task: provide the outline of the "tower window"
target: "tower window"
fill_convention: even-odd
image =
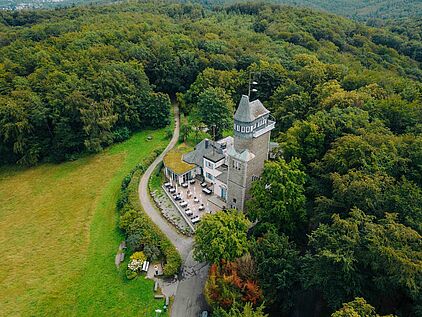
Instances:
[[[245,127],[243,125],[241,128],[241,132],[245,132]]]
[[[236,125],[236,130],[239,131],[240,131],[240,126],[238,125]]]
[[[239,170],[241,169],[241,166],[240,162],[239,162],[235,160],[231,161],[234,163],[232,165],[234,169]]]
[[[248,125],[246,128],[246,132],[250,132],[250,127]]]

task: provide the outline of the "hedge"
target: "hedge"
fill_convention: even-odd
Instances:
[[[164,275],[171,276],[178,273],[182,262],[181,258],[175,247],[165,235],[161,231],[157,226],[145,213],[139,200],[138,189],[139,182],[142,175],[148,167],[162,151],[162,149],[158,149],[149,157],[141,163],[136,166],[122,181],[121,189],[119,199],[117,203],[117,208],[120,213],[120,224],[120,228],[124,230],[127,235],[130,230],[132,225],[134,226],[141,221],[143,233],[153,240],[158,242],[158,247],[165,259],[163,270]]]

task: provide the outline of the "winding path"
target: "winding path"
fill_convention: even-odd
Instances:
[[[175,246],[181,255],[183,262],[176,293],[171,315],[173,317],[195,317],[199,315],[199,312],[207,307],[203,294],[203,289],[205,281],[207,277],[208,267],[203,263],[199,263],[194,260],[192,255],[193,245],[193,239],[179,234],[157,211],[152,202],[148,192],[148,181],[155,168],[162,160],[166,153],[175,146],[179,138],[180,122],[178,105],[174,104],[174,110],[175,124],[173,136],[170,142],[166,148],[149,167],[142,176],[138,189],[140,201],[144,210],[153,221]]]

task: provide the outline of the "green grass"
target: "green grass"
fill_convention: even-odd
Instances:
[[[157,131],[146,131],[137,134],[125,142],[111,147],[102,153],[85,157],[75,161],[56,165],[46,164],[29,169],[7,168],[0,169],[0,242],[2,252],[0,258],[0,315],[9,316],[19,315],[78,316],[154,316],[154,310],[164,303],[153,299],[153,282],[140,277],[128,282],[124,276],[124,270],[117,270],[114,263],[114,257],[123,238],[117,228],[115,206],[122,178],[139,162],[150,154],[155,149],[168,144],[164,129]],[[145,141],[148,135],[154,136],[152,141]]]
[[[155,169],[150,178],[149,183],[149,187],[151,192],[158,190],[158,191],[162,190],[161,185],[166,182],[166,179],[163,172],[163,165],[161,162]]]

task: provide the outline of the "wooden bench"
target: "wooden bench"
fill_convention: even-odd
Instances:
[[[155,281],[154,287],[154,291],[155,293],[158,289],[158,283],[159,282]]]
[[[161,294],[158,294],[154,295],[154,298],[157,299],[161,299],[165,298],[165,296]]]

